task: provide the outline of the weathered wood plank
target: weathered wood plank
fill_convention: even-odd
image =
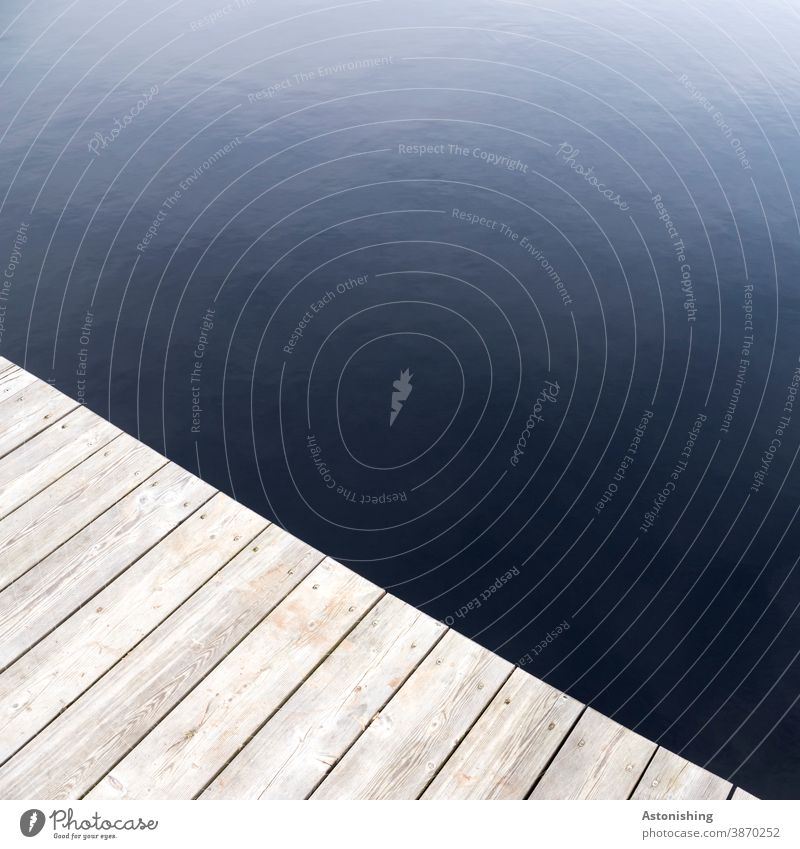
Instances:
[[[659,748],[636,788],[632,798],[644,800],[668,799],[681,800],[726,800],[731,789],[731,783],[663,748]]]
[[[446,630],[444,626],[394,597],[386,595],[367,616],[265,726],[253,738],[203,794],[201,798],[227,799],[303,799],[309,795],[368,725],[375,713],[384,706]]]
[[[87,691],[0,768],[0,798],[74,799],[86,793],[132,748],[321,561],[323,555],[273,526],[260,535]],[[278,534],[279,545],[266,543]]]
[[[512,672],[512,665],[455,632],[449,631],[431,653],[313,794],[314,799],[416,798],[423,792],[442,764]]]
[[[517,668],[462,743],[446,763],[424,795],[424,799],[525,799],[580,715],[584,705]]]
[[[732,800],[749,801],[759,801],[758,797],[751,794],[741,788],[737,787],[735,791],[732,796]]]
[[[84,692],[128,651],[183,603],[191,594],[240,551],[263,529],[263,520],[222,494],[217,494],[119,577],[0,676],[0,764],[6,760],[64,708]],[[281,551],[281,540],[273,534],[262,542],[262,551],[268,546]]]
[[[0,420],[3,426],[0,432],[0,457],[4,456],[46,428],[77,407],[78,403],[59,392],[49,385],[20,370],[12,370],[0,376]]]
[[[87,409],[81,406],[1,459],[0,464],[0,519],[25,503],[120,434],[119,430]]]
[[[25,388],[32,385],[36,382],[36,378],[28,372],[13,366],[10,368],[0,372],[0,410],[4,409],[2,405],[10,398],[14,396]]]
[[[382,590],[334,561],[327,560],[318,567],[108,775],[86,798],[98,799],[190,799],[197,795],[253,734],[383,594]]]
[[[628,799],[658,746],[651,742],[588,707],[531,794],[530,799]]]
[[[296,540],[120,432],[45,383],[0,357],[0,665],[12,664],[0,677],[0,780],[0,798],[65,798],[91,793],[96,798],[190,797],[207,788],[203,798],[394,798],[519,798],[534,784],[534,798],[726,799],[732,785],[588,709],[569,731],[583,707],[451,631],[428,618],[382,591]],[[737,787],[733,799],[756,798]]]
[[[0,670],[4,668],[60,623],[157,543],[210,498],[214,492],[212,487],[174,464],[168,463],[142,484],[31,569],[0,594]]]
[[[5,588],[146,479],[166,463],[165,459],[131,437],[123,434],[37,495],[24,505],[0,521],[0,588]]]

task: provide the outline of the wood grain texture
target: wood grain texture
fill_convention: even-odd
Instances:
[[[0,411],[6,412],[5,404],[8,399],[12,398],[23,389],[36,383],[36,378],[28,372],[13,366],[0,372]]]
[[[27,572],[0,594],[0,670],[4,668],[43,636],[59,624],[157,543],[212,496],[214,489],[176,465],[168,463],[137,488],[119,501],[94,521]]]
[[[303,799],[309,795],[368,725],[375,713],[381,709],[446,631],[444,626],[394,597],[386,595],[369,614],[245,747],[202,795],[205,799]]]
[[[77,407],[78,403],[59,392],[49,385],[20,370],[10,370],[0,376],[0,420],[3,426],[0,432],[0,457],[5,455],[52,424]]]
[[[117,428],[100,418],[84,407],[79,407],[0,460],[0,519],[28,501],[67,472],[74,468],[121,433]]]
[[[588,707],[531,794],[530,799],[625,799],[629,798],[657,747],[651,742]]]
[[[382,590],[332,560],[323,562],[174,709],[86,798],[98,799],[190,799],[199,794],[254,733],[382,595]]]
[[[730,795],[731,785],[582,706],[371,584],[201,482],[29,374],[0,357],[0,664],[11,664],[0,675],[0,798],[185,798],[201,794],[205,798],[524,798],[576,798],[713,799]],[[734,799],[755,798],[738,788]]]
[[[512,665],[455,632],[449,631],[441,641],[313,794],[314,799],[404,799],[417,798],[425,789],[449,754],[468,731],[511,673]]]
[[[217,494],[119,577],[15,663],[0,676],[0,764],[12,755],[62,710],[86,690],[144,637],[175,610],[222,566],[244,548],[263,528],[263,520],[222,494]],[[274,536],[266,542],[278,548],[279,542]]]
[[[675,800],[726,800],[732,787],[731,783],[663,748],[659,748],[636,788],[632,798],[644,800],[670,799]]]
[[[212,578],[87,691],[13,757],[0,770],[0,798],[34,798],[47,799],[78,798],[87,792],[234,648],[320,561],[323,555],[272,525]]]
[[[741,801],[758,801],[758,797],[755,796],[742,789],[737,787],[735,791],[732,796],[732,800]]]
[[[165,459],[131,437],[123,434],[12,513],[0,521],[0,588],[6,587],[135,488],[166,463]]]
[[[422,797],[426,799],[525,799],[583,710],[583,705],[520,669],[516,669],[462,743],[449,759]]]

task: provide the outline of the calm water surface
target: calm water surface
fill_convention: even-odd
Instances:
[[[628,726],[762,796],[796,797],[800,792],[798,451],[800,447],[800,224],[800,11],[793,3],[455,2],[153,2],[5,2],[0,13],[0,255],[0,351],[241,501],[423,610]]]

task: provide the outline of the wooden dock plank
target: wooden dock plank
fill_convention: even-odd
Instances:
[[[34,497],[24,505],[0,521],[0,589],[6,587],[105,511],[166,463],[165,459],[124,433]]]
[[[636,788],[632,798],[644,800],[668,799],[679,800],[726,800],[732,787],[731,783],[663,748],[659,748]]]
[[[77,402],[59,392],[49,385],[32,377],[27,372],[11,370],[0,376],[0,420],[4,424],[0,433],[0,457],[4,456],[46,428],[78,406]]]
[[[758,797],[755,796],[742,789],[737,787],[735,791],[732,796],[732,800],[741,801],[757,801]]]
[[[98,799],[191,799],[199,793],[304,679],[315,668],[381,596],[384,591],[334,561],[324,561],[178,705],[86,798]]]
[[[426,659],[322,783],[312,797],[316,799],[402,799],[417,798],[425,789],[438,770],[512,672],[512,665],[453,631],[449,631]]]
[[[320,553],[271,525],[86,692],[0,768],[0,798],[28,798],[55,799],[80,797],[95,785],[129,751],[299,583],[323,557]],[[267,543],[279,535],[276,547]],[[250,523],[251,513],[240,507]]]
[[[392,596],[385,596],[367,616],[265,726],[254,737],[200,797],[207,799],[303,799],[310,795],[333,766],[342,756],[445,632],[446,627]]]
[[[426,799],[525,799],[582,712],[583,705],[520,669],[516,669],[464,740],[444,766],[422,797]]]
[[[195,591],[257,535],[264,525],[261,518],[243,509],[225,495],[217,494],[93,599],[28,652],[0,676],[0,764],[9,758],[61,711],[84,692],[142,639],[172,613]],[[276,549],[280,549],[280,540],[274,534],[265,542]]]
[[[0,798],[189,798],[520,798],[566,798],[716,799],[731,795],[731,785],[576,702],[393,597],[183,471],[0,356],[0,663],[11,663],[0,675]],[[737,787],[733,799],[755,798]]]
[[[649,741],[588,707],[534,790],[530,799],[628,799],[658,746]]]
[[[212,496],[214,491],[210,486],[174,464],[169,463],[0,593],[0,670],[6,667],[161,540]]]
[[[28,501],[64,474],[74,468],[121,433],[119,430],[87,409],[81,406],[8,454],[0,460],[0,519]]]
[[[28,372],[13,366],[0,372],[0,410],[4,409],[3,405],[8,399],[13,397],[23,389],[36,383],[36,378]]]

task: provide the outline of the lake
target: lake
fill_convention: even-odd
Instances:
[[[800,9],[785,3],[476,2],[261,0],[35,4],[6,0],[0,13],[0,224],[0,351],[248,506],[412,604],[630,728],[762,797],[796,798],[800,792],[800,572],[800,468],[800,218]]]

